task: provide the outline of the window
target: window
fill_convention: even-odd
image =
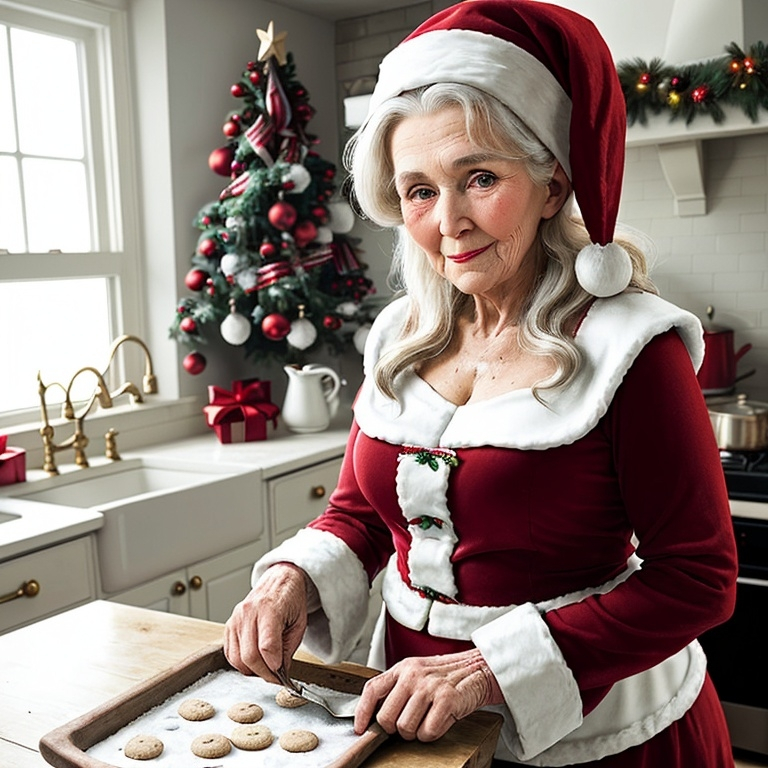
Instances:
[[[76,370],[87,365],[99,368],[113,338],[127,328],[136,333],[140,319],[136,278],[139,270],[133,164],[127,82],[127,38],[124,0],[28,0],[23,4],[0,0],[0,316],[0,425],[27,420],[38,407],[38,370],[46,385],[58,381],[66,386]],[[93,380],[85,375],[72,386],[74,398],[87,398],[93,389]],[[48,399],[51,404],[62,401],[54,386]]]

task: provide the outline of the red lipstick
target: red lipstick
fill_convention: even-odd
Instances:
[[[481,254],[491,247],[490,242],[489,244],[480,248],[453,255],[446,255],[446,257],[455,263],[464,263]]]

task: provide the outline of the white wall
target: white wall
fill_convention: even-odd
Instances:
[[[693,312],[705,322],[708,304],[714,306],[716,323],[734,328],[736,348],[750,342],[754,346],[739,363],[739,374],[756,368],[756,374],[740,383],[739,390],[747,392],[752,399],[768,401],[768,133],[733,139],[715,139],[704,142],[704,163],[708,210],[706,215],[685,217],[674,216],[672,195],[664,178],[655,146],[628,150],[620,220],[650,235],[657,249],[656,262],[652,275],[663,296]]]

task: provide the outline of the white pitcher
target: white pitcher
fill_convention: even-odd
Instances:
[[[308,364],[301,368],[288,365],[283,368],[288,377],[288,384],[281,414],[284,423],[291,430],[298,433],[320,432],[326,429],[338,410],[341,381],[339,375],[330,367],[314,364]]]

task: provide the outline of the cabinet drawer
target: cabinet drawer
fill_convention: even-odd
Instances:
[[[268,481],[268,492],[274,544],[279,543],[322,513],[327,505],[328,499],[338,480],[342,458],[335,459],[298,471]]]
[[[22,596],[0,604],[0,633],[33,622],[43,617],[95,599],[92,538],[84,537],[0,563],[0,597],[12,594],[30,582],[36,582],[40,590],[33,596]]]

